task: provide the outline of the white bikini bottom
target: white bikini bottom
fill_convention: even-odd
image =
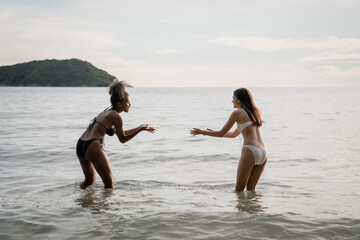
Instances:
[[[254,155],[255,161],[255,165],[261,165],[266,161],[267,157],[267,153],[266,149],[257,147],[252,145],[243,145],[243,147],[246,147],[252,151]]]

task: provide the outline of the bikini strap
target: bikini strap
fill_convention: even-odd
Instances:
[[[91,120],[90,120],[88,128],[90,129],[96,122],[96,117],[94,118]]]
[[[110,106],[104,109],[104,113],[106,111],[110,111],[115,109],[111,106]]]
[[[96,120],[96,117],[90,121],[89,124],[89,128],[90,128],[96,123],[97,123],[103,127],[103,128],[107,129],[105,126]]]
[[[252,121],[249,115],[244,109],[245,108],[239,108],[245,112],[250,122],[251,121]]]

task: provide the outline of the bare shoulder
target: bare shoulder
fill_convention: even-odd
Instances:
[[[233,111],[232,115],[239,116],[239,117],[244,116],[246,116],[246,114],[243,110],[237,109]]]
[[[239,109],[235,109],[237,110],[234,110],[232,114],[236,119],[236,121],[241,122],[248,121],[249,118],[247,114],[244,110]]]
[[[106,117],[107,121],[112,122],[110,123],[114,124],[118,122],[123,120],[122,119],[120,115],[115,111],[110,111],[107,113],[106,114],[105,119]]]
[[[121,120],[122,119],[120,115],[120,114],[113,110],[114,111],[110,111],[108,115],[111,119],[116,120]]]

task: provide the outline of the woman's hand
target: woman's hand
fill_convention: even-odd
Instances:
[[[150,133],[154,133],[156,129],[152,127],[151,127],[147,124],[143,124],[139,127],[141,127],[141,130],[145,130],[149,132]]]
[[[190,134],[195,135],[201,134],[201,132],[202,130],[198,128],[192,128],[194,129],[190,130]]]

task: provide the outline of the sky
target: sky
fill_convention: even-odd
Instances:
[[[135,87],[325,87],[360,87],[360,0],[188,0],[101,0],[0,0],[0,66],[16,64],[35,60],[76,58],[89,62],[121,80],[125,80]]]

